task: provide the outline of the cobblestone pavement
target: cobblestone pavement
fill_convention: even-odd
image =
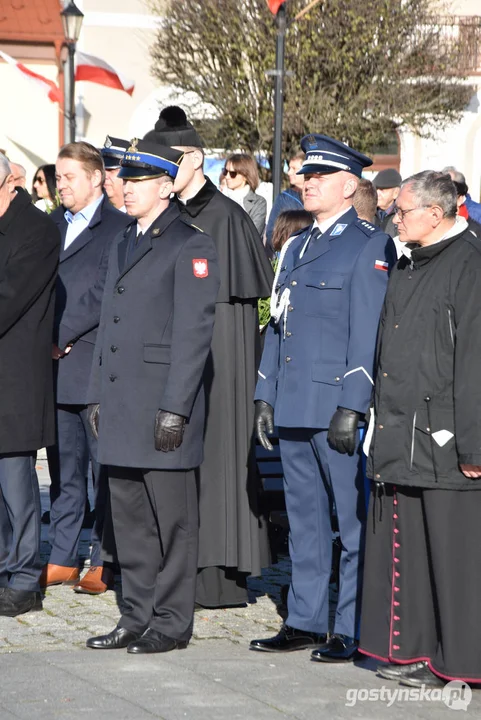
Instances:
[[[379,720],[403,718],[408,715],[416,720],[435,720],[456,717],[456,711],[445,704],[439,695],[431,699],[408,696],[404,687],[404,696],[387,695],[401,688],[395,683],[383,680],[375,674],[376,663],[369,659],[346,665],[327,665],[310,662],[308,651],[279,655],[250,652],[248,646],[250,639],[275,634],[282,622],[278,609],[281,587],[289,578],[289,561],[284,559],[249,584],[250,601],[247,607],[224,610],[200,610],[196,612],[193,640],[185,652],[136,657],[120,651],[102,653],[85,649],[85,641],[89,636],[111,631],[119,618],[120,587],[97,597],[75,594],[70,587],[56,586],[46,591],[43,612],[33,612],[14,618],[0,618],[0,720],[15,718],[42,720],[57,718],[68,720],[82,716],[94,716],[107,720],[145,720],[155,718],[163,720],[232,720],[236,718],[255,720],[290,718],[302,720],[349,718]],[[39,456],[38,471],[44,509],[48,509],[48,476],[45,459]],[[481,692],[473,689],[473,697],[465,717],[481,717]],[[81,555],[88,556],[88,531],[82,531]],[[42,526],[43,552],[48,558],[48,526]]]

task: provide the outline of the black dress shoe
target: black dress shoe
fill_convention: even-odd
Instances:
[[[399,679],[400,684],[416,688],[424,686],[434,688],[441,688],[445,686],[446,682],[432,672],[426,664],[423,664],[423,666],[400,678]]]
[[[89,638],[86,642],[86,647],[94,649],[120,649],[125,648],[132,642],[138,639],[141,635],[121,627],[117,627],[107,635],[98,636]]]
[[[188,641],[180,641],[169,637],[149,627],[140,638],[130,643],[127,649],[127,653],[140,654],[157,653],[168,652],[175,649],[184,649],[188,646]]]
[[[7,586],[0,594],[0,616],[14,617],[32,610],[42,610],[42,604],[40,592],[34,591],[17,590]]]
[[[251,650],[271,652],[288,652],[305,649],[312,648],[325,643],[327,638],[327,634],[319,634],[294,628],[287,625],[283,625],[279,633],[274,637],[266,639],[252,640],[249,646]]]
[[[395,680],[399,681],[403,677],[427,665],[426,661],[420,661],[415,663],[405,664],[391,664],[381,665],[377,667],[377,674],[383,678]]]
[[[353,660],[357,657],[358,644],[357,640],[346,635],[334,633],[330,635],[329,640],[323,645],[311,653],[311,659],[315,661],[335,663],[348,662]]]

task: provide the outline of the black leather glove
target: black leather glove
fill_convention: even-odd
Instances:
[[[88,404],[88,421],[95,439],[98,440],[99,416],[99,404]]]
[[[184,431],[186,419],[184,417],[167,411],[159,410],[156,414],[154,431],[155,447],[156,451],[168,452],[177,449],[181,444],[183,440]]]
[[[360,417],[360,413],[342,407],[338,407],[331,420],[328,432],[328,442],[331,447],[339,452],[339,453],[353,455],[356,449],[357,443],[357,430]]]
[[[274,410],[272,406],[264,401],[260,400],[255,400],[255,413],[254,424],[256,436],[263,448],[269,451],[273,451],[273,447],[268,438],[266,433],[273,434],[274,432]]]

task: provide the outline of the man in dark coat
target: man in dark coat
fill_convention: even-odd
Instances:
[[[211,355],[207,364],[204,380],[208,398],[205,440],[205,459],[200,469],[200,515],[199,570],[196,601],[204,607],[224,607],[247,602],[246,580],[248,575],[260,575],[261,568],[269,564],[266,531],[259,514],[258,501],[257,470],[252,441],[253,421],[252,400],[260,354],[257,305],[258,298],[270,295],[273,273],[256,229],[242,208],[219,192],[203,172],[202,141],[180,108],[172,107],[163,109],[155,130],[147,135],[153,142],[182,149],[186,152],[174,184],[178,206],[185,221],[211,235],[216,245],[221,275],[221,286],[216,305],[216,318]]]
[[[40,555],[40,497],[35,467],[36,451],[54,441],[55,432],[51,347],[54,312],[54,295],[61,236],[50,218],[32,205],[28,193],[16,185],[6,157],[0,154],[0,355],[1,361],[0,396],[0,615],[14,616],[32,609],[41,609],[39,579],[41,570]]]
[[[380,675],[413,687],[442,687],[447,680],[481,681],[481,631],[479,621],[479,599],[481,595],[481,565],[478,558],[481,541],[481,385],[479,377],[479,359],[481,355],[481,244],[468,228],[465,218],[456,217],[456,190],[448,175],[428,170],[405,180],[397,200],[396,221],[401,241],[409,243],[392,274],[381,318],[374,404],[368,436],[372,435],[367,474],[374,480],[366,532],[366,552],[360,647],[363,652],[390,663],[377,668]]]
[[[43,587],[66,582],[74,585],[77,592],[100,594],[113,584],[113,573],[111,567],[104,567],[100,555],[105,512],[108,507],[108,489],[106,472],[96,461],[96,442],[92,435],[88,421],[86,399],[110,248],[113,239],[131,220],[111,205],[102,190],[105,174],[102,157],[94,147],[83,141],[66,145],[61,150],[56,162],[57,187],[63,204],[50,215],[61,231],[62,241],[57,289],[53,353],[56,364],[57,439],[55,446],[47,449],[52,483],[49,539],[52,546],[49,562],[45,567],[41,580]],[[90,568],[80,582],[78,550],[86,499],[85,465],[84,458],[90,456],[95,499],[95,522],[92,530]]]
[[[272,251],[272,236],[276,220],[281,213],[290,210],[303,210],[303,206],[302,191],[304,183],[303,175],[296,174],[300,168],[305,157],[305,153],[301,149],[290,156],[288,167],[288,175],[290,187],[280,193],[275,199],[271,210],[269,216],[266,228],[266,242],[268,249]]]
[[[397,170],[393,168],[387,168],[377,173],[373,181],[373,184],[377,192],[378,202],[378,208],[376,218],[377,224],[388,234],[393,238],[396,234],[396,228],[393,221],[395,202],[400,190],[402,180],[401,176]]]
[[[108,465],[114,530],[122,576],[122,591],[125,608],[117,627],[107,635],[89,639],[86,646],[97,649],[113,649],[128,646],[128,652],[139,654],[163,652],[187,646],[192,633],[197,564],[198,526],[198,507],[195,469],[202,463],[205,407],[202,377],[212,338],[216,298],[220,283],[216,251],[212,238],[184,223],[176,206],[169,199],[183,153],[136,139],[122,161],[120,174],[124,181],[124,195],[127,212],[136,219],[114,244],[110,257],[89,397],[100,402],[91,409],[92,426],[98,433],[98,460]]]

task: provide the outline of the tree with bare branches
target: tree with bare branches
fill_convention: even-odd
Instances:
[[[356,0],[322,0],[299,20],[294,17],[309,4],[306,0],[287,0],[286,69],[284,116],[284,152],[290,152],[306,132],[322,132],[343,140],[364,152],[371,152],[391,138],[395,129],[408,128],[425,137],[459,119],[473,91],[459,75],[460,60],[463,56],[463,41],[455,31],[449,32],[441,19],[432,18],[432,0],[371,0],[363,4]],[[151,50],[153,73],[162,84],[172,84],[186,91],[192,91],[215,108],[215,117],[201,121],[199,128],[208,146],[270,153],[273,139],[273,81],[265,72],[275,67],[275,20],[263,0],[149,0],[152,11],[162,16],[162,22]]]

